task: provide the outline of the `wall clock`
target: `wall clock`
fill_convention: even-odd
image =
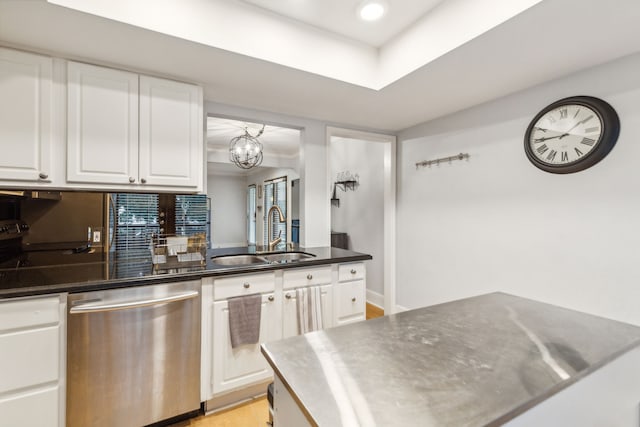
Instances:
[[[617,141],[620,129],[620,125],[618,115],[611,105],[600,99],[587,96],[576,96],[559,100],[549,105],[537,114],[527,128],[524,142],[525,152],[529,160],[537,167],[548,172],[562,174],[577,172],[592,166],[604,158],[611,150]]]

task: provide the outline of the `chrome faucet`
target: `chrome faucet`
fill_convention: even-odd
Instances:
[[[286,220],[282,211],[277,205],[273,205],[269,210],[267,214],[268,228],[268,234],[267,232],[268,239],[271,239],[272,233],[273,222],[271,218],[271,215],[274,209],[279,213],[279,222],[285,222]],[[273,251],[276,245],[277,245],[282,241],[281,236],[282,232],[281,231],[276,239],[268,241],[268,250]]]

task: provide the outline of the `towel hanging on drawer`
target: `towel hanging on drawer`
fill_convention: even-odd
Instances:
[[[301,334],[317,330],[323,329],[322,303],[321,296],[321,290],[320,286],[309,286],[311,287],[300,288],[296,289],[296,303],[298,326],[298,332]]]
[[[253,294],[245,296],[235,297],[227,299],[229,314],[229,329],[232,348],[247,344],[255,344],[259,342],[262,294]]]

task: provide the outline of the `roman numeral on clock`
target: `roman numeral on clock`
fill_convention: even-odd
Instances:
[[[588,146],[592,146],[594,145],[596,141],[593,139],[585,137],[581,142],[581,144],[588,145]]]
[[[564,162],[568,161],[568,153],[565,151],[563,151],[561,155],[561,161]]]
[[[557,153],[557,151],[552,149],[546,158],[548,161],[552,161],[554,160]]]
[[[541,155],[545,153],[549,149],[547,145],[545,144],[544,144],[536,149],[536,151]]]
[[[578,156],[579,157],[583,155],[583,154],[578,148],[574,148],[575,151]]]
[[[568,110],[567,108],[563,108],[559,110],[560,118],[560,119],[564,119],[567,118],[568,114]]]
[[[599,132],[600,128],[598,127],[593,127],[585,129],[585,133],[592,133]]]

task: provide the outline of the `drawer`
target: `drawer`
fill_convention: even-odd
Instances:
[[[59,312],[60,306],[59,296],[51,297],[31,299],[26,299],[15,301],[0,302],[0,332],[10,330],[49,324],[58,324],[60,316]]]
[[[339,324],[351,321],[364,319],[365,315],[365,285],[363,280],[359,280],[350,282],[337,284],[335,287],[337,307],[336,308],[336,317]]]
[[[214,300],[226,299],[232,297],[260,293],[274,292],[275,288],[275,276],[272,272],[265,274],[261,274],[237,276],[228,277],[214,280]]]
[[[286,289],[316,285],[322,285],[332,283],[331,272],[331,266],[325,266],[327,267],[309,268],[287,270],[283,272],[283,277],[284,281],[283,288]]]
[[[2,414],[0,421],[0,426],[16,426],[27,427],[58,426],[60,417],[59,410],[59,391],[57,387],[31,391],[7,398],[0,398],[0,414]]]
[[[60,335],[59,326],[54,326],[41,329],[27,330],[0,335],[0,379],[0,394],[9,391],[59,380],[59,352]]]
[[[351,264],[343,264],[339,265],[338,272],[338,280],[341,282],[360,279],[365,279],[365,263],[353,263]]]

